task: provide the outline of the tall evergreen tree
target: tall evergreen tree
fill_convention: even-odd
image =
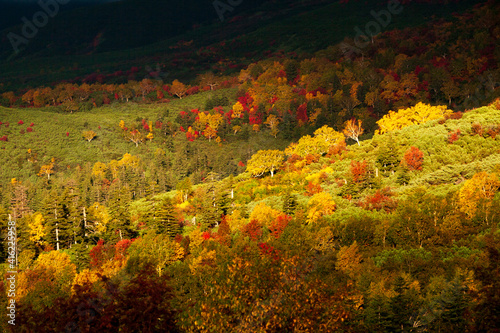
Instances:
[[[112,218],[108,225],[106,235],[106,240],[109,242],[114,243],[123,239],[128,239],[136,237],[137,234],[132,225],[129,210],[129,203],[131,199],[131,194],[128,186],[124,186],[119,189],[117,189],[111,194],[111,198],[108,205],[110,210],[111,218]]]
[[[412,327],[411,318],[416,319],[413,315],[414,308],[413,304],[412,295],[409,293],[407,284],[403,277],[397,277],[394,283],[394,290],[397,294],[391,298],[389,302],[390,306],[390,312],[388,317],[389,325],[386,329],[390,332],[409,332]]]
[[[156,205],[155,209],[154,218],[154,226],[158,234],[164,234],[168,235],[172,240],[175,236],[181,232],[180,226],[176,217],[175,216],[174,207],[171,199],[164,199]]]
[[[45,197],[42,213],[46,222],[46,225],[48,229],[48,242],[57,250],[69,248],[72,243],[74,243],[74,234],[72,216],[76,215],[72,210],[72,204],[69,198],[67,190],[60,195],[59,196],[56,190],[51,190]]]
[[[390,172],[394,172],[399,164],[400,160],[398,150],[393,136],[390,133],[388,140],[381,144],[378,150],[377,163],[381,171],[385,173]]]
[[[289,190],[284,194],[283,199],[283,204],[282,211],[288,215],[292,216],[292,214],[293,216],[298,205],[297,201],[294,195],[291,194]]]

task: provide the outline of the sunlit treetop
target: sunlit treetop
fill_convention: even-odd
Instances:
[[[378,134],[383,134],[392,131],[401,129],[405,127],[417,124],[422,124],[428,121],[442,118],[453,113],[453,111],[446,108],[446,106],[433,106],[419,102],[413,107],[411,107],[397,111],[388,111],[390,112],[377,122],[380,129],[375,132]]]

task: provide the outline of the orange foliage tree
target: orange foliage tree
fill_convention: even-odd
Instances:
[[[346,137],[356,141],[360,146],[359,140],[359,136],[365,131],[362,127],[362,121],[358,119],[357,124],[355,120],[356,119],[352,119],[347,121],[344,129],[343,132]]]
[[[408,149],[404,155],[404,159],[401,163],[407,167],[411,170],[422,170],[423,158],[423,152],[421,151],[416,147],[413,146],[409,149]]]

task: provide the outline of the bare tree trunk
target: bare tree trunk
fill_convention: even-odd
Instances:
[[[58,252],[60,248],[59,239],[59,233],[57,219],[57,209],[54,209],[55,218],[56,222],[56,249]]]
[[[84,231],[85,237],[88,237],[87,230],[87,222],[86,213],[86,209],[87,208],[83,207],[83,211],[84,227]]]

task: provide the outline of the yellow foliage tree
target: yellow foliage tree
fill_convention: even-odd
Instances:
[[[36,246],[42,247],[46,243],[43,239],[47,233],[46,227],[44,225],[44,219],[42,214],[38,212],[32,215],[28,224],[29,236],[29,240],[33,242]]]
[[[337,266],[340,270],[348,275],[352,278],[355,278],[358,274],[360,272],[362,257],[359,253],[359,247],[355,240],[354,243],[349,246],[345,246],[340,249],[337,256]]]
[[[270,129],[273,136],[276,138],[278,131],[279,133],[278,126],[280,122],[278,118],[274,115],[269,115],[265,122],[264,123],[269,126]]]
[[[240,118],[240,117],[244,110],[243,106],[239,101],[234,105],[233,106],[232,110],[233,112],[231,116],[233,118]]]
[[[97,135],[94,131],[90,130],[91,131],[83,131],[81,136],[89,142],[93,140],[96,136]]]
[[[279,211],[272,208],[268,206],[263,202],[262,202],[257,205],[254,208],[251,214],[249,219],[250,221],[255,220],[257,220],[261,225],[266,226],[270,226],[271,222],[277,218],[282,212]]]
[[[19,300],[29,296],[34,302],[36,306],[49,306],[52,300],[56,297],[70,294],[72,282],[76,274],[76,266],[72,263],[68,254],[60,251],[42,252],[33,265],[32,268],[22,272],[18,276],[18,286],[15,299]]]
[[[138,156],[134,156],[128,153],[125,153],[120,161],[118,161],[119,166],[122,167],[137,169],[139,167],[141,160]]]
[[[105,163],[100,162],[96,162],[93,167],[92,170],[92,176],[98,179],[99,180],[101,180],[105,178],[105,175],[108,168]]]
[[[241,126],[237,125],[236,125],[232,128],[234,132],[235,135],[240,129],[241,131]]]
[[[262,176],[265,172],[270,172],[272,177],[274,176],[274,172],[282,166],[284,157],[284,153],[278,150],[259,150],[248,162],[247,167],[247,171],[256,177]]]
[[[50,164],[44,165],[41,168],[38,174],[38,176],[42,177],[43,176],[47,176],[47,179],[50,180],[50,175],[54,173],[53,169],[54,165],[54,164],[52,161]]]
[[[96,283],[102,279],[100,277],[101,273],[94,270],[85,269],[78,273],[73,280],[71,288],[71,293],[73,296],[76,292],[76,286],[94,285]]]
[[[218,128],[222,122],[223,118],[221,114],[217,113],[216,113],[212,115],[207,115],[206,118],[207,126],[204,131],[204,136],[208,138],[210,142],[212,140],[211,139],[217,136],[217,132]]]
[[[307,135],[303,137],[296,143],[292,143],[285,151],[286,156],[297,155],[303,157],[310,154],[317,155],[321,155],[327,152],[331,147],[336,145],[345,146],[345,142],[344,135],[325,125],[314,132],[314,137]]]
[[[68,273],[73,276],[76,274],[76,267],[71,261],[69,255],[63,252],[59,251],[52,251],[46,252],[41,253],[35,262],[35,267],[40,266],[45,266],[43,267],[54,269],[55,275],[61,275],[65,273]]]
[[[184,97],[187,91],[188,87],[176,79],[172,82],[170,92],[175,95],[181,99]]]
[[[376,131],[377,134],[381,134],[392,131],[402,129],[402,128],[416,124],[422,124],[428,121],[442,118],[447,115],[454,113],[445,106],[433,106],[419,102],[413,107],[402,109],[396,112],[391,111],[381,119],[377,123],[380,129]]]
[[[486,215],[486,222],[488,222],[487,218],[489,210],[492,204],[493,199],[500,186],[500,182],[498,176],[494,173],[490,174],[486,172],[478,172],[471,179],[465,182],[459,193],[459,198],[460,210],[465,213],[470,218],[474,217],[477,213],[478,207],[482,207],[485,211]]]
[[[243,217],[241,212],[239,209],[235,209],[231,214],[227,216],[227,221],[229,225],[231,230],[239,230],[246,224],[247,220]]]
[[[87,222],[87,231],[96,235],[102,235],[106,230],[107,224],[111,221],[111,217],[106,207],[97,202],[90,206],[89,211]]]
[[[213,114],[208,116],[208,126],[216,130],[217,130],[221,123],[222,123],[223,119],[222,115],[219,113],[215,113]]]
[[[131,141],[138,147],[139,143],[142,143],[144,140],[145,136],[141,132],[136,129],[135,129],[126,133],[126,138]]]
[[[309,224],[317,222],[321,218],[326,215],[331,215],[335,211],[336,207],[335,203],[332,198],[330,194],[326,192],[321,192],[316,194],[309,200],[308,204],[308,208],[307,223]]]

